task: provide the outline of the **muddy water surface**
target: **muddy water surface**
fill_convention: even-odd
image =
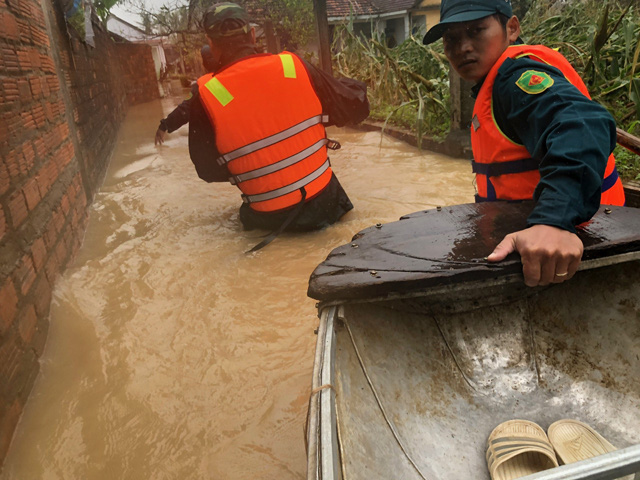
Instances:
[[[403,214],[433,207],[472,201],[473,189],[469,162],[418,150],[378,134],[331,128],[329,134],[344,146],[332,155],[333,168],[356,207],[336,225],[314,234],[284,234],[263,250],[249,255],[244,254],[265,232],[243,232],[237,214],[240,198],[236,188],[228,184],[208,184],[198,179],[188,157],[186,127],[168,136],[165,146],[155,147],[152,141],[158,121],[180,100],[172,99],[132,107],[125,123],[105,181],[92,206],[85,241],[75,261],[56,285],[50,318],[51,325],[41,371],[7,457],[2,479],[59,479],[303,479],[306,473],[303,428],[310,387],[317,321],[313,300],[306,297],[307,279],[314,268],[334,247],[349,241],[354,233],[377,222],[395,221]]]

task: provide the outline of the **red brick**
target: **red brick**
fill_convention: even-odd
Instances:
[[[19,92],[17,84],[17,79],[4,77],[3,80],[3,91],[1,99],[3,104],[12,102],[18,100],[19,96]]]
[[[22,119],[18,113],[12,111],[8,111],[1,114],[0,119],[0,138],[3,141],[13,136],[17,137],[18,136],[23,134],[22,129]]]
[[[51,102],[48,102],[43,105],[45,114],[47,121],[51,123],[54,121],[55,117],[52,109],[52,105]],[[44,93],[43,96],[48,96],[48,93]],[[45,87],[47,85],[45,81],[44,83]]]
[[[29,81],[32,95],[37,98],[42,92],[42,86],[41,79],[37,77],[33,78],[32,77]]]
[[[57,244],[55,252],[59,266],[63,269],[66,264],[67,256],[67,249],[64,241],[59,241],[59,243]]]
[[[30,70],[32,66],[31,63],[31,59],[30,52],[25,48],[21,48],[19,46],[16,53],[17,55],[20,68],[24,71],[26,70]]]
[[[4,65],[3,66],[8,73],[16,73],[20,71],[20,66],[17,53],[13,48],[9,47],[3,47],[2,50],[2,57]]]
[[[37,49],[31,49],[29,52],[31,66],[35,69],[39,68],[41,65],[41,56]]]
[[[62,231],[65,221],[65,217],[64,213],[60,207],[59,208],[59,205],[53,213],[53,217],[57,233],[60,234]]]
[[[28,305],[20,314],[18,318],[18,330],[23,341],[27,345],[30,343],[35,331],[37,323],[37,317],[35,309],[33,305]]]
[[[20,115],[22,119],[23,123],[23,128],[26,130],[35,130],[36,126],[36,124],[31,111],[23,111]],[[27,83],[27,87],[28,89],[28,85]]]
[[[8,191],[10,184],[10,177],[9,172],[7,168],[4,163],[0,163],[0,195],[2,195]]]
[[[23,187],[23,191],[29,211],[31,211],[37,206],[41,199],[40,194],[36,180],[34,178],[30,178]]]
[[[50,93],[50,89],[46,77],[40,77],[41,88],[44,97],[49,97]]]
[[[23,102],[27,102],[31,101],[32,97],[31,91],[29,85],[30,84],[26,81],[22,80],[23,81],[18,81],[18,88],[20,99]]]
[[[47,255],[47,251],[44,239],[41,237],[36,239],[33,243],[31,247],[31,253],[35,268],[37,273],[41,271],[45,264]]]
[[[14,431],[16,427],[22,411],[22,406],[18,400],[15,400],[11,406],[5,411],[0,421],[0,458],[4,458],[9,448]]]
[[[37,182],[41,197],[44,199],[49,191],[50,191],[51,187],[57,178],[57,167],[55,163],[49,160],[39,171],[36,177],[35,176]]]
[[[27,206],[22,190],[13,194],[8,203],[9,211],[11,218],[12,227],[17,228],[25,220],[28,214]]]
[[[43,138],[42,137],[38,137],[33,141],[33,145],[36,155],[40,157],[40,158],[44,158],[48,155],[47,154],[45,143]]]
[[[60,83],[58,77],[54,75],[50,75],[46,77],[51,93],[55,93],[59,91],[60,89]],[[64,107],[62,101],[60,101],[61,107],[61,111]]]
[[[40,128],[44,126],[46,122],[45,113],[43,106],[40,104],[38,104],[33,107],[32,111],[34,120],[38,128]]]
[[[24,255],[22,258],[18,267],[14,273],[16,281],[20,288],[21,295],[27,295],[33,284],[36,278],[35,268],[33,264],[33,261],[29,255]]]
[[[33,166],[35,161],[36,153],[34,148],[32,144],[27,142],[23,144],[22,152],[24,156],[24,161],[28,172]]]
[[[31,28],[30,30],[29,21],[26,19],[15,18],[17,23],[20,37],[20,41],[24,43],[31,43],[32,39]]]
[[[65,168],[71,161],[75,153],[74,148],[72,142],[66,141],[56,152],[54,156],[54,161],[56,162],[59,172],[63,172]]]
[[[52,59],[49,57],[45,55],[39,55],[37,61],[39,66],[43,72],[54,74],[56,70],[55,69],[55,65]]]
[[[15,149],[10,151],[5,155],[4,159],[4,163],[8,173],[11,179],[14,180],[20,177],[21,174],[20,167],[22,155]]]
[[[0,334],[3,334],[12,324],[15,319],[18,301],[17,293],[10,277],[8,277],[4,280],[4,284],[0,288]]]
[[[51,302],[52,294],[52,289],[46,277],[42,275],[37,282],[34,288],[34,296],[35,304],[34,304],[37,315],[42,318],[48,314]]]
[[[57,256],[52,254],[47,261],[45,267],[45,274],[47,279],[52,286],[55,282],[60,272],[59,262],[58,264]]]
[[[5,381],[0,386],[5,390],[18,369],[19,369],[20,357],[21,352],[17,342],[15,336],[9,336],[5,339],[0,338],[0,377]]]
[[[62,211],[66,217],[70,209],[70,204],[69,200],[68,191],[64,195],[61,200],[61,205]]]
[[[7,12],[0,12],[0,36],[10,40],[19,40],[19,31],[18,24],[15,18],[11,13]]]
[[[7,230],[7,224],[5,215],[3,210],[0,207],[0,242],[1,242]]]
[[[48,36],[43,28],[39,28],[36,26],[32,25],[30,30],[31,32],[31,39],[36,46],[46,47],[50,47],[50,41]]]

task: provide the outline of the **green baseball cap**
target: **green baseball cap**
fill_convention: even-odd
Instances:
[[[229,2],[215,4],[205,12],[203,19],[203,26],[206,33],[211,39],[230,37],[241,34],[246,33],[250,30],[249,17],[247,13],[240,5]]]
[[[440,39],[449,24],[477,20],[498,13],[500,13],[510,18],[513,14],[512,8],[510,0],[444,0],[441,2],[440,15],[440,22],[431,28],[426,34],[423,39],[423,44],[430,44]]]

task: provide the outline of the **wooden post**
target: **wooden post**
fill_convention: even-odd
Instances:
[[[474,100],[471,96],[471,91],[472,83],[464,80],[452,69],[450,69],[450,89],[451,117],[450,132],[447,137],[447,142],[457,145],[463,150],[470,150],[471,146],[470,133],[469,129],[474,105]]]
[[[474,83],[463,80],[453,69],[450,69],[450,87],[451,109],[451,130],[468,130],[473,110],[474,100],[471,96],[471,88]]]
[[[272,21],[269,19],[265,19],[264,27],[264,31],[266,39],[266,48],[268,53],[276,54],[279,53],[277,42],[273,25]]]
[[[326,6],[326,0],[313,0],[314,7],[314,11],[316,18],[316,22],[318,34],[320,64],[320,68],[331,75],[332,73],[331,54],[328,24]]]

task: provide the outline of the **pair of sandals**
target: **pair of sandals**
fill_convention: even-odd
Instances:
[[[558,458],[562,464],[572,463],[616,450],[614,446],[589,426],[576,420],[560,420],[551,424],[548,430],[548,436],[540,426],[527,420],[510,420],[497,426],[488,438],[486,458],[492,480],[512,480],[559,466]]]

